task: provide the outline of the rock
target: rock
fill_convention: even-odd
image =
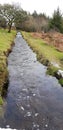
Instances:
[[[58,70],[57,74],[61,77],[63,78],[63,71],[62,70]]]

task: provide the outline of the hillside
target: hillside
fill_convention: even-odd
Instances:
[[[45,33],[41,32],[43,33],[32,33],[32,36],[36,38],[42,38],[46,43],[47,44],[55,47],[58,51],[63,52],[63,34],[62,34],[58,32],[51,32]]]

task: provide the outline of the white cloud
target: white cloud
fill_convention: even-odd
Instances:
[[[47,15],[51,15],[54,11],[56,8],[57,10],[58,5],[60,9],[63,13],[63,7],[62,9],[63,1],[63,0],[5,0],[7,1],[3,0],[0,0],[0,3],[13,3],[11,2],[16,3],[14,2],[19,3],[20,3],[22,8],[27,11],[31,12],[32,13],[35,9],[39,14],[40,12],[43,13],[43,12],[46,13]]]

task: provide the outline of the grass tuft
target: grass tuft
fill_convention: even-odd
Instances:
[[[63,79],[62,77],[59,81],[59,82],[63,87]]]

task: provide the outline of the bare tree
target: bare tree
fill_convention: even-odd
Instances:
[[[0,5],[0,16],[1,16],[6,19],[8,26],[8,32],[10,33],[11,32],[11,28],[15,18],[16,9],[14,5],[6,4],[2,5]]]

